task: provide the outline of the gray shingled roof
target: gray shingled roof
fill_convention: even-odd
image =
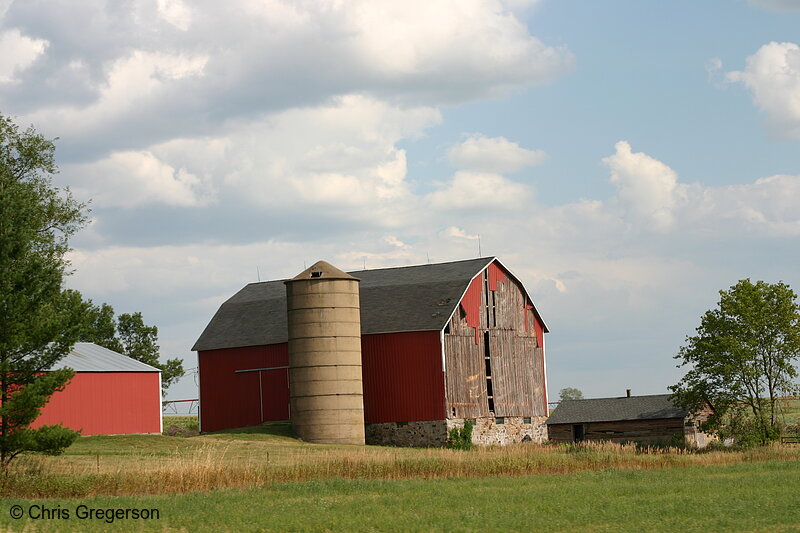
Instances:
[[[364,334],[410,331],[439,330],[443,328],[466,290],[471,280],[497,258],[490,257],[454,262],[348,272],[360,280],[361,326]],[[221,306],[192,348],[197,351],[281,343],[287,342],[287,318],[284,280],[248,284]]]
[[[687,416],[687,412],[674,406],[670,398],[670,394],[658,395],[638,396],[615,398],[605,398],[561,401],[547,420],[547,424],[562,424],[654,419],[673,418],[683,418]]]
[[[80,342],[75,344],[71,352],[50,368],[54,370],[68,367],[78,372],[160,372],[159,369],[93,343]]]

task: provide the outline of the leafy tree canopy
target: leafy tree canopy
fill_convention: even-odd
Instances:
[[[51,177],[56,171],[53,143],[30,128],[22,132],[10,119],[0,115],[0,467],[6,469],[13,458],[25,451],[57,453],[78,434],[60,427],[33,429],[29,427],[52,394],[63,387],[72,376],[69,370],[44,373],[67,354],[79,336],[85,305],[77,292],[63,290],[63,278],[67,274],[68,262],[65,258],[69,238],[86,223],[85,206],[74,200],[68,190],[60,190],[52,185]]]
[[[761,281],[754,283],[746,278],[726,291],[720,291],[720,300],[716,309],[708,311],[703,315],[695,336],[687,337],[686,344],[675,357],[690,369],[679,383],[671,387],[677,404],[691,410],[699,410],[706,402],[713,407],[714,413],[706,424],[706,428],[723,432],[729,431],[741,440],[752,439],[762,443],[779,437],[779,399],[782,395],[794,393],[797,389],[794,379],[798,376],[794,364],[800,355],[800,310],[796,295],[789,286],[781,282],[772,284]],[[736,434],[738,429],[747,428],[748,435]]]
[[[584,399],[583,393],[579,389],[571,387],[562,388],[559,392],[559,396],[561,401],[568,400],[579,400]]]
[[[80,340],[91,342],[126,355],[132,358],[157,368],[161,369],[162,390],[165,394],[167,388],[185,374],[182,360],[178,358],[168,360],[164,363],[160,363],[158,339],[158,327],[145,325],[141,312],[130,314],[124,313],[115,318],[114,308],[105,303],[98,306],[89,301],[85,321],[85,329]]]

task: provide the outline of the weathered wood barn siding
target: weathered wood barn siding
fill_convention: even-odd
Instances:
[[[594,422],[582,424],[584,433],[584,440],[595,441],[605,440],[619,443],[629,441],[634,441],[649,444],[664,443],[668,442],[676,436],[682,436],[684,432],[684,420],[680,418],[668,418],[664,419],[612,421],[604,422]],[[559,443],[568,442],[573,442],[573,424],[550,424],[548,428],[549,440]]]
[[[710,405],[696,413],[690,413],[674,404],[670,394],[637,396],[631,396],[629,391],[625,397],[573,400],[563,400],[547,419],[549,439],[554,442],[575,442],[583,440],[597,441],[604,440],[615,442],[635,441],[647,444],[664,443],[683,438],[688,446],[704,447],[712,437],[699,430],[699,423],[707,419],[712,411]]]
[[[470,284],[461,303],[445,329],[444,344],[446,363],[447,415],[452,418],[503,417],[523,417],[546,416],[547,410],[546,386],[544,373],[543,326],[533,311],[533,307],[519,283],[512,279],[496,262],[492,262]]]

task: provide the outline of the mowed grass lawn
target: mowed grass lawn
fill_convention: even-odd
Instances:
[[[32,500],[8,499],[0,502],[0,527],[7,531],[45,532],[56,531],[402,531],[636,531],[704,531],[800,531],[800,461],[771,461],[723,466],[673,467],[650,471],[608,470],[555,475],[429,480],[333,480],[280,484],[258,489],[218,491],[172,495]],[[75,518],[75,509],[80,505],[103,509],[146,508],[158,509],[159,519],[106,521]],[[13,520],[8,516],[13,505],[20,505],[26,512],[33,504],[69,511],[70,519]]]

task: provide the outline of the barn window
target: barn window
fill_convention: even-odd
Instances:
[[[491,291],[491,302],[492,322],[493,326],[497,326],[496,302],[496,300],[495,291]]]
[[[523,423],[526,424],[531,424],[531,417],[524,417],[523,419]]]
[[[312,271],[311,273],[311,277],[313,278],[317,278],[322,277],[322,274],[324,274],[320,271]]]
[[[483,271],[483,291],[485,298],[483,302],[485,306],[486,322],[485,327],[489,328],[495,325],[490,322],[490,313],[491,305],[489,301],[489,296],[490,292],[488,286],[488,269]]]
[[[484,344],[485,375],[486,379],[486,385],[488,409],[490,413],[494,413],[494,395],[492,377],[491,363],[490,340],[489,332],[485,331],[483,336]]]
[[[504,423],[504,417],[497,417],[495,420],[496,424],[499,425],[503,425]]]

